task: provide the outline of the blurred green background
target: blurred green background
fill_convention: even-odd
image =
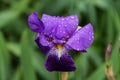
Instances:
[[[118,40],[120,37],[120,0],[0,0],[0,80],[58,80],[58,73],[56,72],[49,72],[45,69],[44,64],[46,57],[38,48],[34,41],[34,38],[36,34],[31,31],[30,30],[28,26],[27,19],[30,14],[35,11],[39,12],[39,14],[40,18],[43,13],[51,15],[62,16],[66,16],[74,14],[77,14],[79,18],[79,25],[82,26],[90,22],[94,25],[95,38],[94,42],[91,47],[87,49],[87,53],[80,54],[75,52],[74,51],[74,55],[71,51],[72,58],[73,57],[77,67],[77,69],[75,72],[71,72],[70,71],[68,80],[107,80],[105,73],[105,53],[107,45],[111,40],[113,44],[113,48],[111,60],[111,64],[113,65],[113,69],[116,79],[116,80],[120,80],[120,54],[118,50],[119,46],[118,45]]]

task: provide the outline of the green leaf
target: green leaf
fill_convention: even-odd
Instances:
[[[34,68],[38,71],[39,75],[43,77],[44,79],[45,80],[57,80],[56,73],[57,72],[48,72],[46,69],[44,64],[46,59],[42,56],[47,56],[45,55],[41,55],[44,53],[38,53],[34,52],[33,61]]]
[[[6,43],[1,32],[0,33],[0,80],[8,80],[8,79],[10,75],[9,72],[10,74],[10,69],[9,71],[10,67],[9,64],[10,66],[10,58],[7,47],[6,48]]]
[[[30,44],[28,31],[26,30],[25,30],[22,35],[21,46],[21,62],[22,70],[24,78],[22,79],[27,80],[36,80],[35,72],[34,68],[32,64],[33,64],[32,57],[34,53],[33,54],[32,48]]]
[[[119,76],[120,72],[120,56],[119,51],[118,38],[115,42],[113,49],[111,60],[113,62],[111,63],[113,67],[113,71],[116,76],[116,78]]]
[[[87,73],[89,69],[88,66],[89,68],[89,63],[88,65],[89,61],[88,63],[88,58],[87,54],[81,54],[81,56],[76,60],[75,60],[77,64],[76,63],[77,68],[76,72],[73,74],[75,74],[74,77],[76,80],[85,80],[86,78]],[[81,72],[82,72],[82,73],[81,74]]]
[[[18,13],[16,11],[10,10],[4,10],[6,11],[1,11],[0,14],[0,20],[1,18],[0,24],[0,28],[1,28],[12,21],[16,18],[18,17]]]
[[[91,4],[89,4],[88,7],[88,11],[89,19],[91,22],[92,23],[95,25],[97,25],[97,20],[96,13],[95,6]]]
[[[20,56],[21,51],[20,48],[20,44],[13,42],[9,42],[8,44],[7,42],[7,47],[9,50],[10,51],[16,56]]]
[[[101,65],[102,64],[102,60],[100,56],[100,53],[98,51],[94,50],[95,48],[91,46],[91,47],[87,49],[87,53],[88,51],[87,55],[88,55],[91,60],[92,58],[92,60],[97,67]]]
[[[104,64],[102,65],[96,70],[94,71],[96,72],[94,72],[89,76],[87,80],[104,80],[105,76],[105,65]]]
[[[12,80],[21,80],[21,70],[19,66],[14,73],[13,78],[12,76]]]
[[[113,20],[111,16],[113,16],[111,13],[111,11],[108,11],[107,14],[107,32],[106,30],[107,34],[107,44],[109,41],[113,41],[114,37],[114,30],[113,21],[111,20]],[[112,32],[113,32],[113,33],[112,34]]]

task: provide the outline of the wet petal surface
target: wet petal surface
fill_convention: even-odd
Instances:
[[[28,23],[31,30],[35,32],[42,32],[44,28],[43,22],[39,19],[38,14],[37,12],[33,12],[28,18]]]
[[[41,20],[42,20],[45,26],[45,32],[47,35],[51,35],[49,36],[57,39],[61,39],[66,38],[71,36],[77,28],[78,24],[78,17],[75,15],[64,17],[60,17],[50,16],[45,14],[43,15]]]
[[[88,24],[82,28],[77,31],[68,41],[65,46],[69,49],[71,49],[79,51],[85,51],[86,49],[87,48],[91,45],[94,39],[94,37],[93,28],[91,24],[90,23]]]
[[[50,40],[49,42],[49,37],[47,37],[42,33],[41,32],[40,40],[40,44],[43,46],[47,46],[51,48],[52,46],[53,48],[53,44],[52,44]]]

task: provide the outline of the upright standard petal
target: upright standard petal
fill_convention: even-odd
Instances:
[[[31,30],[35,32],[40,32],[41,33],[43,31],[44,27],[43,22],[39,19],[38,14],[37,12],[33,12],[28,18],[28,23]]]
[[[88,24],[82,28],[77,31],[68,41],[65,45],[68,49],[73,49],[79,51],[85,51],[86,49],[87,48],[91,45],[94,39],[94,34],[92,25],[90,23]]]
[[[38,46],[43,53],[46,54],[49,52],[50,48],[51,47],[46,46],[42,46],[40,43],[40,33],[37,33],[36,38],[35,36],[35,41]]]
[[[61,41],[61,39],[70,37],[75,31],[77,29],[78,23],[78,19],[77,15],[75,15],[64,17],[60,17],[50,16],[45,14],[43,15],[41,20],[42,20],[45,26],[45,32],[46,34],[51,36],[52,37],[57,38],[55,39],[60,39]]]
[[[60,56],[59,54],[59,50],[55,48],[51,49],[49,53],[48,52],[48,56],[45,64],[47,70],[50,71],[59,71],[66,72],[67,70],[67,72],[71,71],[75,71],[76,68],[73,60],[69,54],[65,51],[63,50]]]

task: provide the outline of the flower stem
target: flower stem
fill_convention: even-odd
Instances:
[[[67,80],[68,76],[68,72],[62,72],[62,76],[61,74],[62,80]]]
[[[58,75],[59,79],[57,80],[61,80],[61,72],[58,72]]]
[[[105,58],[106,62],[105,72],[108,79],[109,80],[115,80],[114,72],[113,72],[111,63],[110,62],[111,57],[112,53],[112,43],[111,41],[108,45],[107,49],[106,50]]]
[[[106,66],[105,73],[106,71],[106,75],[108,79],[109,80],[115,80],[115,77],[113,72],[112,67],[113,66],[110,65]]]

